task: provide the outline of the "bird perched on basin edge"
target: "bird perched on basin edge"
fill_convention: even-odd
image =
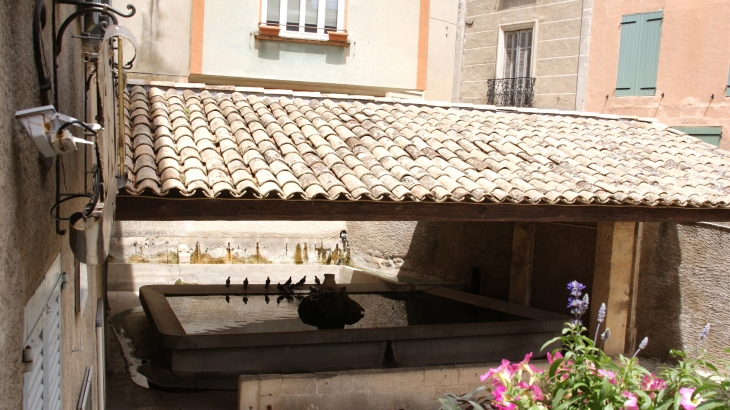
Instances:
[[[314,286],[310,286],[310,292],[313,293],[317,293],[319,292],[317,288]]]
[[[265,288],[267,288],[267,290],[271,282],[269,277],[268,276],[265,282]]]
[[[230,281],[231,283],[230,278],[230,276],[229,276],[226,281],[226,287],[229,287],[230,285]]]
[[[247,278],[245,278],[245,281],[244,279],[243,284],[244,290],[248,288],[247,287],[249,283]]]
[[[290,275],[290,278],[286,281],[284,285],[287,286],[291,284],[292,282],[292,278]]]
[[[322,284],[321,283],[318,277],[316,275],[315,278],[315,283],[318,285]]]
[[[340,233],[340,237],[343,243],[343,249],[347,247],[348,243],[348,238],[346,230],[342,230]]]
[[[300,286],[305,284],[306,280],[306,276],[305,276],[297,282],[294,286]]]

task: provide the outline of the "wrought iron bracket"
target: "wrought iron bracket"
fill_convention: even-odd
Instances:
[[[129,4],[125,7],[131,12],[125,14],[105,4],[82,2],[84,1],[60,0],[55,0],[59,4],[66,4],[79,6],[83,8],[69,15],[60,26],[56,39],[55,50],[55,54],[59,55],[62,49],[62,42],[64,33],[70,24],[77,18],[84,15],[92,13],[99,13],[109,17],[112,21],[114,25],[118,25],[118,20],[115,14],[121,17],[126,18],[133,17],[136,13],[135,5]]]

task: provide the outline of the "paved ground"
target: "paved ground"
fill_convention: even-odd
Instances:
[[[203,391],[189,390],[163,391],[141,387],[133,382],[127,367],[122,348],[114,337],[107,347],[107,408],[111,410],[172,410],[205,409],[236,409],[236,391]],[[136,294],[132,292],[110,292],[109,299],[111,309],[110,316],[132,309],[141,308]]]

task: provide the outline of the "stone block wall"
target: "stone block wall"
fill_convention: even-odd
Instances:
[[[358,410],[363,409],[415,409],[432,410],[438,406],[438,397],[443,397],[445,393],[466,394],[480,385],[479,376],[499,363],[419,368],[358,370],[339,372],[313,373],[282,375],[243,375],[239,377],[238,410],[249,410],[309,409],[313,410],[338,409]]]
[[[576,95],[578,84],[582,19],[584,0],[472,0],[467,2],[461,89],[461,103],[487,104],[488,79],[503,78],[503,73],[499,71],[499,63],[505,50],[501,44],[500,31],[508,31],[532,27],[533,31],[531,74],[536,80],[533,107],[538,108],[576,110]]]

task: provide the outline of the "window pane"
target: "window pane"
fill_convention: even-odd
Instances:
[[[336,29],[337,27],[338,4],[338,0],[323,0],[326,2],[325,15],[325,28],[330,29]]]
[[[289,0],[287,3],[287,31],[299,31],[300,5],[300,0]]]
[[[510,78],[514,77],[514,69],[516,57],[516,42],[517,32],[505,32],[505,50],[504,71],[503,78]]]
[[[305,19],[305,32],[312,33],[316,33],[317,29],[318,6],[319,0],[306,0]]]
[[[517,77],[530,77],[531,55],[532,29],[520,31],[520,55],[519,62],[520,60],[520,65]]]
[[[266,24],[272,24],[276,25],[279,23],[280,9],[281,0],[268,0],[267,7],[267,11]]]

